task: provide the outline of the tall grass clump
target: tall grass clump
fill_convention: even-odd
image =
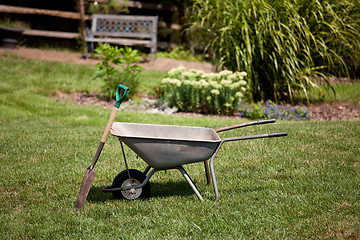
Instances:
[[[168,77],[163,79],[161,87],[163,92],[163,98],[172,106],[177,108],[181,111],[188,112],[201,112],[213,114],[233,114],[237,109],[238,103],[244,96],[246,90],[247,82],[245,81],[247,73],[243,72],[234,72],[227,70],[222,71],[218,73],[205,73],[201,71],[193,69],[187,70],[183,67],[171,69],[168,73]]]
[[[282,1],[266,0],[246,0],[242,1],[234,0],[225,1],[217,0],[192,0],[192,27],[197,30],[192,34],[201,34],[207,43],[219,65],[233,71],[241,69],[249,74],[249,86],[254,100],[294,101],[300,92],[308,96],[309,89],[320,89],[314,80],[314,76],[319,77],[329,84],[326,77],[328,73],[347,76],[349,68],[345,61],[355,63],[360,60],[360,8],[359,1],[345,0],[334,1],[328,0],[286,0]],[[195,40],[201,37],[194,37]]]

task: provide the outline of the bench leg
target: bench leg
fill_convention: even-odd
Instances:
[[[91,44],[93,43],[87,42],[86,42],[85,57],[87,60],[88,58],[89,52],[91,49]]]
[[[85,59],[88,59],[89,45],[90,44],[86,43],[85,50]]]
[[[150,57],[150,62],[151,62],[157,58],[156,53],[157,52],[156,45],[152,45],[150,49],[151,56]]]
[[[85,56],[87,60],[88,58],[89,52],[90,50],[92,54],[94,51],[94,43],[93,42],[89,42],[87,43],[86,52],[86,56]]]
[[[91,53],[94,53],[94,42],[92,42],[91,41],[90,46]]]

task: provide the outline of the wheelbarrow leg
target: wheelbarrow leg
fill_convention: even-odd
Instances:
[[[206,160],[205,162],[204,160],[205,173],[206,175],[207,185],[210,185],[211,182],[210,175],[208,160]]]
[[[223,143],[223,141],[222,141],[213,155],[210,160],[210,170],[213,186],[215,194],[215,201],[218,202],[219,202],[219,193],[216,180],[214,168],[213,162],[214,164],[214,160],[218,152],[221,147],[221,146]]]
[[[146,176],[149,171],[150,171],[151,167],[149,166],[147,166],[145,170],[143,172]]]
[[[182,166],[180,166],[176,168],[181,172],[184,177],[195,193],[199,199],[199,200],[203,201],[203,199],[195,185],[192,180],[189,176],[185,170]]]

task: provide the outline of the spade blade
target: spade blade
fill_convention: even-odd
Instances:
[[[89,192],[93,181],[95,177],[96,173],[95,171],[90,169],[91,168],[87,168],[85,173],[84,176],[82,183],[77,200],[75,204],[75,208],[78,209],[82,209],[84,205]]]

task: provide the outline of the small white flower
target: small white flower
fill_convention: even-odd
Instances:
[[[169,79],[169,83],[177,86],[181,86],[181,81],[177,79]]]
[[[218,82],[214,81],[209,81],[210,86],[213,88],[218,89],[216,88],[221,88],[221,86]]]
[[[221,80],[220,84],[221,82],[221,84],[226,86],[231,84],[233,82],[230,80]]]
[[[244,95],[240,92],[236,92],[235,97],[239,99],[243,97]]]
[[[186,71],[186,68],[184,66],[180,66],[176,68],[173,68],[177,71],[182,72]]]
[[[196,73],[200,76],[202,76],[205,72],[202,70],[197,70],[197,72]]]
[[[233,72],[228,70],[224,70],[218,73],[220,74],[218,75],[223,76],[227,76],[233,74]]]
[[[215,95],[219,95],[220,93],[221,92],[217,89],[212,89],[210,92]]]
[[[185,71],[186,71],[186,68],[182,66],[179,67],[175,68],[174,68],[168,71],[168,75],[171,77],[176,77],[180,75]]]
[[[186,79],[195,79],[196,77],[196,73],[195,73],[191,71],[186,71],[188,72],[183,72],[182,76],[183,75]]]
[[[170,78],[165,78],[163,79],[162,79],[161,83],[164,84],[170,83],[169,82]]]
[[[192,84],[190,80],[186,80],[182,82],[184,83],[182,84],[187,85],[191,85]]]
[[[202,76],[204,79],[213,80],[216,76],[216,74],[214,73],[206,73],[202,74]]]
[[[240,83],[239,82],[235,82],[231,85],[231,89],[238,89],[240,87]]]
[[[202,79],[199,81],[202,87],[208,87],[209,85],[209,83],[203,79]]]
[[[234,73],[230,75],[229,78],[229,79],[233,80],[237,78],[237,75],[238,74]]]
[[[239,81],[240,85],[246,86],[245,85],[248,83],[246,81],[242,80]]]
[[[245,72],[239,72],[239,76],[245,77],[246,75],[247,77],[247,73]]]

